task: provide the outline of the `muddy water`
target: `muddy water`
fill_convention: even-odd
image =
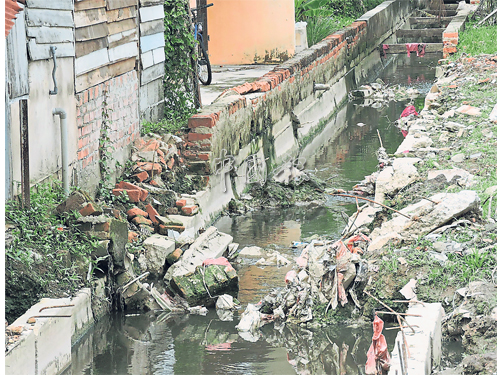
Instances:
[[[65,374],[256,374],[363,374],[366,355],[371,339],[371,327],[332,326],[318,330],[308,330],[297,327],[271,324],[262,327],[257,336],[241,337],[235,328],[241,311],[233,313],[233,321],[222,321],[212,309],[207,316],[174,316],[166,314],[111,314],[98,323],[72,350],[73,363]],[[363,102],[349,103],[335,115],[309,148],[304,150],[303,156],[306,160],[305,169],[330,183],[332,187],[348,190],[377,168],[376,151],[380,145],[377,128],[387,153],[393,153],[404,137],[392,124],[408,103],[402,101],[370,106]],[[299,250],[290,247],[291,241],[299,241],[316,234],[338,237],[345,224],[341,212],[351,216],[356,206],[347,200],[329,198],[325,206],[300,207],[278,210],[267,209],[236,217],[223,217],[214,225],[222,231],[231,234],[240,247],[256,245],[271,250],[276,249],[291,256],[299,255]],[[273,288],[283,286],[285,274],[290,267],[257,267],[254,260],[248,260],[237,266],[240,283],[239,299],[243,305],[257,302]],[[435,75],[429,66],[436,63],[438,57],[423,59],[400,57],[388,65],[379,76],[387,83],[415,86],[424,93]],[[390,351],[397,330],[386,333]]]

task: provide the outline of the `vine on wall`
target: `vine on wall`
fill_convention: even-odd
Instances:
[[[193,83],[194,72],[192,62],[194,55],[194,38],[191,30],[190,11],[189,2],[186,0],[166,0],[164,4],[165,17],[164,22],[165,48],[165,96],[166,100],[165,107],[165,117],[167,121],[171,121],[180,124],[185,122],[195,111],[194,81]]]

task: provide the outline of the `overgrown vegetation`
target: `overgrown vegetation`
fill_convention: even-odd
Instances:
[[[193,81],[194,73],[192,61],[194,57],[194,38],[191,32],[190,14],[189,3],[185,0],[169,0],[164,2],[165,19],[164,17],[165,53],[165,75],[164,79],[165,99],[165,118],[160,124],[145,124],[146,129],[142,132],[153,131],[160,131],[164,129],[168,131],[174,131],[185,125],[187,120],[195,111]]]
[[[349,25],[365,12],[374,8],[382,2],[381,0],[370,0],[366,1],[354,0],[295,0],[295,18],[297,22],[303,21],[307,22],[307,33],[308,45],[311,46],[317,43],[332,33]]]
[[[80,232],[73,224],[74,220],[66,220],[55,214],[55,208],[63,199],[63,189],[58,181],[51,184],[40,185],[31,191],[31,204],[29,209],[23,209],[18,201],[10,201],[6,203],[5,210],[7,231],[5,248],[6,312],[6,317],[9,323],[42,297],[46,295],[53,297],[69,295],[87,283],[86,275],[91,261],[90,253],[97,247],[97,241]]]
[[[497,50],[497,25],[489,26],[480,26],[476,28],[474,27],[476,23],[467,23],[465,31],[459,35],[458,54],[455,54],[455,59],[465,53],[472,55],[470,56],[475,56],[481,54],[496,54]]]

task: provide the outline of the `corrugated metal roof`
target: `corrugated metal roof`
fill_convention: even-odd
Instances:
[[[7,37],[10,31],[14,25],[14,21],[19,11],[23,10],[23,8],[19,6],[18,2],[22,4],[26,4],[25,0],[21,0],[17,1],[13,0],[5,0],[5,37]]]

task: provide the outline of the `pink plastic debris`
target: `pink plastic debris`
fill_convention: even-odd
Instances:
[[[220,257],[216,259],[211,258],[205,259],[202,264],[203,266],[216,265],[221,265],[226,266],[226,271],[233,269],[232,265],[229,262],[225,257]]]
[[[308,247],[304,248],[301,254],[296,260],[297,265],[301,268],[305,268],[307,266],[308,262]]]
[[[367,362],[365,366],[365,375],[379,375],[383,373],[383,371],[388,371],[390,367],[390,357],[385,337],[382,333],[384,322],[376,315],[373,324],[373,329],[374,333],[372,339],[372,343],[367,354]]]
[[[418,116],[418,112],[417,114],[415,107],[412,105],[408,105],[403,111],[400,117],[401,118],[409,116],[409,115],[413,115]]]

